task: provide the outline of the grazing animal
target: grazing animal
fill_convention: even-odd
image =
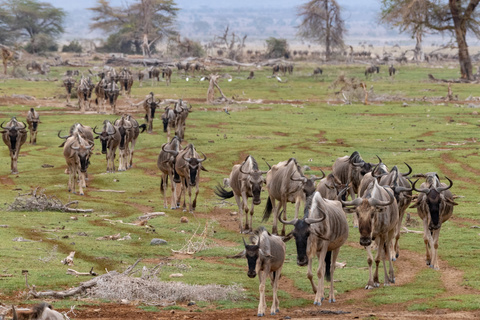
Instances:
[[[368,256],[369,275],[369,279],[365,289],[371,289],[379,286],[378,270],[380,261],[382,259],[384,270],[384,285],[387,286],[391,283],[395,283],[394,271],[390,253],[391,243],[395,235],[397,225],[399,217],[397,204],[393,193],[389,187],[381,187],[375,178],[363,196],[351,201],[345,201],[339,196],[343,206],[351,206],[355,208],[355,214],[359,222],[360,244],[366,248]],[[372,248],[372,241],[375,241],[378,247],[377,254],[375,258],[375,262],[376,266],[374,275],[372,272],[373,257],[371,252]],[[389,269],[388,274],[385,259],[389,261]]]
[[[107,172],[115,172],[115,167],[114,163],[116,151],[120,143],[121,137],[119,131],[115,127],[108,119],[103,122],[103,127],[101,132],[99,134],[96,130],[96,126],[92,131],[98,136],[94,138],[100,140],[102,147],[102,154],[106,154],[107,168]]]
[[[324,199],[333,200],[337,200],[339,192],[346,187],[346,185],[342,183],[339,179],[334,176],[335,175],[331,173],[324,178],[320,180],[316,188],[316,191],[318,191]]]
[[[70,101],[72,90],[72,89],[75,85],[76,81],[77,80],[71,77],[72,76],[68,76],[63,79],[63,86],[65,87],[66,91],[66,93],[67,103],[71,102]]]
[[[196,207],[196,202],[199,191],[200,177],[200,170],[208,171],[203,166],[203,162],[208,158],[202,153],[204,158],[200,160],[199,155],[192,144],[189,144],[176,156],[175,169],[180,177],[181,185],[181,191],[179,199],[181,200],[182,193],[184,197],[183,206],[183,211],[186,211],[186,193],[188,190],[189,202],[189,212],[193,213]],[[192,187],[196,187],[194,200],[191,199]]]
[[[128,96],[130,96],[131,89],[133,85],[134,80],[131,71],[124,67],[122,71],[119,73],[119,77],[120,91]]]
[[[426,248],[426,264],[436,270],[440,269],[438,261],[438,246],[440,230],[443,223],[447,221],[453,214],[453,206],[458,205],[454,200],[454,196],[449,189],[453,186],[453,182],[448,177],[444,177],[450,182],[448,186],[444,183],[440,182],[438,175],[434,172],[425,174],[426,180],[418,190],[415,186],[418,181],[418,179],[412,184],[412,189],[419,192],[418,198],[412,208],[417,208],[417,213],[423,222],[424,230],[424,241]]]
[[[240,217],[239,221],[240,225],[240,233],[246,232],[244,233],[252,232],[252,222],[254,211],[254,206],[261,203],[261,195],[262,187],[265,182],[263,175],[267,173],[267,171],[260,171],[256,161],[250,154],[242,164],[238,164],[233,166],[229,179],[232,190],[230,192],[220,186],[216,186],[215,194],[223,199],[234,197],[237,203]],[[252,196],[252,202],[250,210],[248,206],[248,198]],[[243,219],[243,211],[245,211],[245,225],[242,227]]]
[[[367,79],[369,75],[376,73],[378,74],[380,71],[380,67],[379,67],[375,65],[371,65],[371,66],[366,67],[365,72],[365,76]]]
[[[280,70],[280,65],[278,64],[276,64],[272,66],[272,75],[273,75],[277,74]]]
[[[179,182],[179,177],[175,170],[176,157],[180,153],[181,149],[180,140],[175,136],[171,141],[162,145],[162,149],[159,154],[157,160],[157,166],[160,171],[162,175],[160,185],[160,191],[162,192],[164,200],[164,208],[168,207],[167,203],[166,190],[168,186],[168,182],[170,178],[171,184],[171,209],[175,209],[179,207],[179,203],[177,201],[176,182]]]
[[[148,133],[152,133],[153,129],[153,122],[155,115],[156,108],[158,108],[160,104],[160,99],[155,99],[154,97],[154,93],[150,91],[150,95],[145,100],[143,105],[146,113],[145,115],[145,119],[147,122],[147,131]]]
[[[160,71],[157,67],[153,67],[153,66],[148,69],[149,80],[150,78],[152,81],[152,87],[154,84],[154,78],[155,80],[156,78],[158,83],[160,80]]]
[[[247,80],[254,79],[254,71],[250,71],[249,76],[246,78],[249,79]]]
[[[272,285],[273,300],[271,308],[271,315],[276,315],[279,311],[279,301],[277,293],[282,268],[285,260],[286,252],[286,248],[284,243],[280,237],[268,233],[264,227],[260,227],[255,231],[255,235],[252,240],[252,244],[247,245],[243,238],[245,249],[243,253],[247,260],[248,268],[247,277],[254,278],[258,273],[259,281],[259,291],[260,295],[257,316],[261,317],[265,315],[266,304],[265,293],[265,286],[267,277],[270,277]]]
[[[108,100],[110,104],[112,111],[113,114],[116,114],[116,102],[119,95],[120,90],[115,81],[110,80],[106,85],[105,88],[105,96]]]
[[[36,145],[36,141],[37,135],[38,124],[40,121],[38,112],[33,108],[31,108],[27,114],[27,119],[26,119],[28,126],[30,134],[30,144]]]
[[[140,70],[138,73],[139,86],[141,87],[143,86],[143,82],[144,78],[145,78],[150,75],[149,74],[148,70]]]
[[[349,232],[348,223],[340,202],[335,200],[324,199],[318,191],[307,197],[303,219],[294,219],[288,222],[284,221],[280,218],[280,221],[285,224],[289,224],[294,226],[292,233],[296,243],[297,253],[297,265],[304,266],[308,264],[307,276],[311,283],[313,291],[316,294],[314,304],[320,306],[324,298],[324,276],[330,283],[330,292],[329,302],[335,302],[334,280],[333,276],[337,259],[341,246],[347,241]],[[317,270],[318,286],[314,283],[312,270],[313,264],[313,260],[316,255],[319,265]]]
[[[167,86],[169,86],[171,82],[172,69],[169,67],[167,66],[162,69],[162,78],[165,78]]]
[[[91,101],[90,102],[92,92],[95,86],[92,82],[90,78],[91,77],[86,77],[82,76],[80,80],[79,86],[77,88],[77,92],[79,108],[83,114],[88,107],[89,110]]]
[[[26,141],[27,137],[26,124],[22,122],[18,122],[16,118],[12,117],[6,124],[5,126],[3,125],[5,121],[0,124],[2,136],[3,141],[9,149],[11,161],[11,174],[18,174],[17,163],[21,147]]]
[[[396,71],[396,70],[393,65],[391,65],[388,70],[389,70],[389,76],[394,76]]]
[[[323,74],[323,70],[319,67],[318,67],[313,70],[313,74],[315,78],[316,80],[319,74],[321,74],[319,75]]]
[[[121,140],[119,146],[120,151],[119,158],[119,164],[118,171],[125,171],[127,168],[131,168],[133,165],[133,156],[136,143],[138,137],[140,132],[140,128],[142,128],[142,133],[146,128],[145,123],[140,126],[136,120],[132,116],[128,114],[124,114],[121,119],[117,119],[114,124],[119,131],[121,136]]]
[[[63,152],[67,165],[69,174],[68,191],[71,192],[76,193],[75,184],[78,178],[79,195],[84,195],[83,188],[86,186],[85,177],[87,170],[92,147],[94,146],[82,137],[77,130],[72,136],[66,139]]]
[[[176,104],[175,102],[175,106],[174,110],[176,115],[175,120],[175,135],[179,137],[183,142],[184,139],[185,132],[186,126],[186,120],[190,112],[192,112],[192,106],[188,107],[186,103],[181,99],[179,99],[179,100]]]
[[[289,160],[281,162],[271,167],[266,176],[266,188],[269,194],[262,221],[267,221],[273,211],[274,216],[273,221],[272,234],[278,234],[277,223],[278,217],[280,213],[280,208],[283,208],[283,220],[286,220],[286,208],[287,202],[295,203],[295,218],[298,218],[299,210],[301,203],[305,201],[305,190],[315,190],[315,180],[319,180],[323,178],[313,177],[309,179],[304,176],[303,172],[295,158],[290,158]],[[282,231],[282,235],[285,235],[285,225],[283,225]],[[277,206],[275,201],[279,201]]]
[[[163,125],[163,131],[167,133],[167,142],[170,141],[170,137],[172,130],[175,132],[176,118],[176,114],[174,110],[167,106],[166,108],[165,106],[165,110],[161,117]]]
[[[12,320],[63,320],[70,319],[57,311],[53,309],[51,305],[45,302],[33,306],[33,309],[16,309],[12,305],[12,310],[13,316]]]
[[[96,95],[95,103],[98,107],[97,112],[99,113],[101,112],[106,113],[105,100],[107,99],[106,95],[106,91],[107,85],[108,83],[104,72],[100,72],[100,79],[98,83],[96,85],[94,90]],[[100,110],[103,109],[103,111]]]

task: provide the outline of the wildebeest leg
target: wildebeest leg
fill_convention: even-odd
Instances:
[[[168,208],[168,204],[166,194],[166,190],[168,186],[168,181],[167,183],[168,176],[166,173],[162,172],[161,177],[160,186],[160,190],[163,196],[164,204],[164,208]]]
[[[197,181],[198,181],[196,185],[195,195],[192,205],[190,209],[190,212],[193,213],[195,211],[196,207],[197,198],[199,193],[199,178],[197,175]],[[191,191],[191,188],[190,189]]]
[[[354,213],[353,218],[353,224],[354,228],[358,228],[358,218]],[[352,187],[350,188],[349,189],[352,202],[356,197],[355,192],[354,192]]]
[[[14,153],[10,152],[11,158],[11,173],[14,174],[18,174],[17,166],[18,152],[18,148]]]
[[[248,200],[246,192],[242,192],[241,197],[242,195],[242,208],[244,212],[245,216],[245,221],[244,232],[246,233],[250,231],[251,229],[251,224],[249,224],[249,213],[248,204]],[[242,224],[242,221],[241,222]]]
[[[184,178],[182,182],[182,189],[181,194],[183,194],[183,204],[182,209],[185,213],[186,209],[186,196],[188,185],[188,183],[187,178]],[[181,198],[180,199],[181,201]]]
[[[132,168],[133,164],[133,159],[134,151],[136,143],[136,139],[135,139],[131,141],[131,144],[129,150],[129,164],[128,168]]]
[[[79,187],[79,195],[84,195],[84,193],[83,188],[86,187],[85,178],[85,174],[87,173],[81,172],[80,171],[78,175],[79,179],[79,183],[78,181]]]
[[[426,216],[423,220],[424,232],[423,231],[424,236],[423,236],[426,249],[426,263],[429,267],[431,264],[431,260],[430,247],[431,249],[430,243],[431,235],[430,231],[428,227],[428,221]]]
[[[286,209],[287,204],[287,200],[283,201],[282,200],[283,204],[283,220],[285,221],[287,220]],[[284,224],[282,224],[282,231],[281,235],[284,236],[285,236],[286,232],[285,233],[286,225]],[[277,220],[278,222],[278,216],[280,213],[280,208],[281,202],[278,209],[277,210],[276,222]]]
[[[385,238],[384,240],[383,237],[378,237],[376,241],[377,241],[377,252],[375,258],[375,271],[373,277],[374,288],[375,287],[379,287],[379,281],[378,272],[380,260],[385,261],[384,259],[388,259],[389,258],[382,255],[382,250],[384,250],[385,242]],[[385,265],[384,263],[384,267],[385,269]],[[386,270],[385,273],[386,275]]]
[[[334,284],[334,273],[336,265],[336,261],[340,250],[340,248],[338,248],[333,250],[332,249],[331,256],[330,275],[330,283],[329,298],[329,302],[331,303],[335,303],[336,301],[335,297]]]
[[[370,289],[374,288],[373,276],[372,272],[373,256],[371,250],[371,245],[366,247],[365,248],[367,252],[368,258],[367,260],[369,268],[369,279],[365,289]]]
[[[252,203],[250,209],[249,216],[250,214],[248,225],[250,231],[253,231],[253,223],[254,207],[253,200],[252,198]],[[248,205],[247,203],[246,205]],[[247,218],[248,220],[248,217]]]
[[[281,273],[281,266],[279,269],[274,272],[270,272],[270,275],[272,287],[273,298],[271,310],[271,315],[274,315],[279,312],[279,301],[277,292],[278,290],[278,285]]]
[[[389,264],[389,272],[387,277],[387,275],[385,265],[385,260],[384,261],[385,276],[384,285],[389,285],[389,283],[395,283],[395,278],[393,264],[392,259],[387,258],[393,255],[392,254],[390,244],[391,244],[396,232],[396,229],[392,230],[388,233],[388,237],[386,240],[384,248],[386,250],[385,254],[384,259],[389,259],[388,260]]]
[[[435,270],[439,270],[438,255],[438,243],[439,239],[440,229],[437,229],[432,232],[433,245],[431,245],[432,257],[432,262],[430,266],[431,267]]]
[[[317,253],[318,260],[319,264],[317,269],[318,285],[316,294],[314,302],[314,305],[321,306],[322,302],[324,299],[324,286],[325,264],[325,257],[327,253],[328,245],[329,244],[324,244],[319,253]]]
[[[266,304],[265,293],[265,289],[266,275],[271,271],[269,270],[262,270],[264,271],[259,270],[258,275],[260,284],[259,285],[259,294],[260,294],[258,307],[257,316],[261,317],[265,315]]]
[[[234,197],[236,201],[238,208],[238,213],[240,217],[239,216],[240,233],[242,233],[245,231],[243,227],[243,200],[239,195],[235,194],[234,193]]]
[[[307,277],[311,283],[312,289],[315,294],[317,293],[317,287],[313,280],[313,273],[312,269],[313,265],[312,257],[310,257],[309,256],[308,261]]]
[[[278,215],[278,211],[276,205],[275,199],[274,199],[271,197],[269,197],[269,198],[271,202],[273,214],[273,221],[272,230],[272,234],[277,235],[278,233],[277,223],[278,219],[277,217]]]

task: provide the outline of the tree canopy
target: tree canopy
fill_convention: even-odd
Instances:
[[[29,40],[32,52],[42,51],[44,45],[51,46],[54,42],[54,37],[64,32],[63,25],[64,19],[66,15],[63,10],[52,6],[51,4],[34,0],[5,0],[0,3],[0,28],[2,28],[0,39],[8,43],[12,43],[24,39]]]
[[[162,39],[177,35],[174,25],[178,9],[173,0],[137,0],[131,4],[120,7],[111,6],[109,0],[97,0],[97,6],[88,9],[95,13],[93,21],[90,25],[90,29],[100,29],[104,31],[109,35],[110,39],[109,44],[118,46],[115,48],[108,48],[118,50],[124,52],[141,53],[150,56],[152,46]]]
[[[346,32],[344,21],[341,17],[341,8],[335,0],[311,0],[299,7],[298,15],[302,20],[301,24],[298,27],[298,35],[303,38],[312,40],[325,45],[326,56],[327,60],[331,54],[333,49],[340,49],[344,47],[344,36]]]

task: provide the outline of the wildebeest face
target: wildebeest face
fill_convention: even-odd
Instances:
[[[359,243],[363,246],[369,246],[372,242],[372,235],[373,227],[375,212],[377,211],[376,207],[370,205],[367,199],[364,199],[360,205],[356,207],[355,212],[357,216],[359,225],[360,239]]]
[[[247,273],[248,277],[253,278],[256,276],[256,270],[257,258],[258,260],[260,254],[260,250],[258,245],[246,245],[245,248],[245,253],[247,260],[248,267],[248,271]]]
[[[16,128],[10,128],[8,131],[8,136],[9,138],[12,151],[13,152],[17,151],[16,150],[16,147],[18,135],[18,132]]]
[[[36,120],[33,120],[32,123],[32,131],[35,131],[33,132],[37,131],[38,123],[40,121]]]
[[[190,186],[196,186],[197,181],[196,180],[199,168],[199,164],[200,164],[199,160],[195,158],[191,158],[189,162],[188,161],[189,174],[190,178],[189,182]]]
[[[84,173],[85,171],[86,173],[89,163],[89,159],[90,153],[89,148],[79,148],[77,152],[78,158],[79,156],[80,166],[80,171]]]
[[[126,139],[127,131],[123,126],[121,126],[118,128],[118,132],[120,133],[121,140],[120,138],[119,148],[120,150],[124,150],[125,148],[125,143]]]
[[[440,211],[441,201],[442,201],[440,193],[438,193],[435,189],[431,189],[427,196],[426,197],[426,202],[428,206],[430,218],[429,226],[429,230],[431,231],[440,229],[441,225],[440,218]]]
[[[101,153],[104,154],[108,153],[107,152],[107,146],[109,138],[109,136],[107,132],[104,131],[100,134],[99,134],[97,138],[100,139],[101,145],[102,145],[102,149]]]
[[[252,192],[253,199],[253,203],[254,205],[258,205],[261,203],[261,199],[260,199],[262,187],[265,180],[264,179],[262,175],[262,172],[254,171],[255,172],[251,172],[248,176],[248,182],[250,183],[250,187]]]
[[[315,192],[315,188],[314,179],[306,179],[306,181],[303,185],[303,190],[306,196],[307,197],[314,193]]]
[[[155,113],[157,106],[158,105],[154,102],[152,102],[148,105],[150,105],[151,119],[154,119]]]
[[[361,168],[360,173],[362,179],[363,177],[363,176],[369,172],[371,172],[373,168],[372,164],[367,162],[365,162]]]
[[[297,265],[304,266],[308,264],[307,248],[308,242],[308,238],[310,235],[310,225],[302,219],[298,219],[294,225],[294,229],[292,232],[292,234],[295,239],[296,246],[297,250]]]
[[[168,132],[167,131],[169,120],[168,118],[164,117],[163,119],[162,117],[163,127],[164,132]]]

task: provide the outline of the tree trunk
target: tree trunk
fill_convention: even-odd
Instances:
[[[329,13],[328,0],[325,0],[324,3],[325,9],[324,7],[325,13],[326,33],[325,37],[326,53],[326,60],[329,60],[331,52],[330,51],[330,34],[331,30],[330,25],[330,18]]]
[[[425,56],[422,47],[422,31],[417,31],[415,35],[416,40],[416,44],[414,52],[415,56],[415,60],[418,62],[423,62]]]
[[[466,40],[467,24],[467,20],[470,16],[466,17],[465,15],[461,16],[461,13],[459,9],[461,4],[459,0],[449,0],[449,5],[452,16],[456,38],[457,43],[459,52],[459,59],[461,75],[461,79],[473,80],[472,65],[471,60],[469,55],[468,46]]]

